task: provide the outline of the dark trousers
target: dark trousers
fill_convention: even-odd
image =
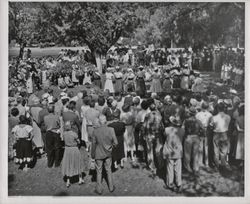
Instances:
[[[46,148],[48,163],[48,167],[52,167],[55,162],[55,167],[58,167],[60,164],[61,146],[61,141],[60,134],[54,133],[56,132],[48,131],[46,133]]]

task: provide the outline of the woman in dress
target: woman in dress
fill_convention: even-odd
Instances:
[[[31,71],[30,73],[29,71],[28,76],[26,83],[27,93],[32,94],[33,92],[33,81],[32,77],[33,73]]]
[[[14,145],[16,141],[15,142],[15,137],[12,133],[12,129],[17,125],[19,124],[19,111],[16,107],[12,108],[10,112],[10,116],[8,120],[9,129],[8,140],[8,158],[10,159],[14,159],[14,157],[16,154],[14,149]]]
[[[116,70],[114,73],[115,82],[114,85],[115,93],[122,93],[123,89],[123,75],[121,71],[120,70],[119,65],[118,67],[117,65]]]
[[[121,115],[121,121],[125,123],[126,127],[126,129],[124,135],[124,146],[125,160],[127,160],[127,153],[130,152],[131,154],[131,158],[133,162],[134,160],[135,143],[134,132],[134,120],[135,122],[134,116],[130,109],[130,105],[124,104],[122,108],[123,112]]]
[[[244,108],[245,110],[244,105],[241,105],[238,110],[239,114],[239,115],[236,119],[235,123],[238,134],[237,136],[238,136],[236,149],[236,153],[235,157],[236,159],[241,161],[241,166],[243,165],[244,157]]]
[[[151,93],[160,93],[162,92],[162,88],[160,78],[161,80],[161,74],[158,69],[158,67],[155,67],[154,69],[154,73],[152,75],[152,80],[153,78],[150,90]]]
[[[170,78],[169,70],[167,70],[164,74],[164,78],[162,88],[163,88],[163,92],[167,94],[171,93],[172,83],[171,79]]]
[[[136,91],[137,95],[141,97],[142,99],[145,95],[146,91],[146,87],[144,79],[145,77],[145,72],[143,70],[143,66],[141,66],[140,65],[139,70],[136,75],[137,75],[136,82]]]
[[[83,184],[84,180],[82,179],[83,165],[83,160],[81,157],[80,151],[78,147],[79,144],[80,146],[80,141],[76,132],[72,130],[71,122],[69,121],[65,122],[63,137],[65,144],[65,148],[62,163],[62,175],[67,177],[67,182],[66,186],[69,187],[70,185],[70,177],[74,176],[79,175],[79,185]]]
[[[86,97],[83,98],[83,105],[81,107],[81,115],[80,113],[82,122],[81,133],[81,140],[85,142],[86,148],[88,152],[89,150],[89,142],[88,138],[87,125],[86,112],[89,108],[90,109],[89,103],[90,99],[87,95]]]
[[[22,168],[23,164],[24,166],[23,170],[26,171],[28,170],[28,165],[32,160],[33,153],[32,150],[32,146],[33,130],[32,126],[26,124],[28,123],[26,117],[23,115],[22,114],[19,118],[19,125],[16,125],[12,130],[12,134],[14,134],[16,141],[16,160],[15,162],[20,164],[20,168]]]
[[[111,73],[111,68],[108,68],[106,74],[106,79],[104,87],[104,90],[109,90],[109,93],[114,94],[114,85],[113,87],[114,76],[112,72]]]
[[[182,74],[180,86],[182,89],[187,90],[189,89],[189,74],[190,72],[187,66],[186,65],[182,71]]]
[[[118,162],[120,162],[121,169],[122,168],[124,167],[123,163],[123,159],[125,155],[124,152],[124,135],[126,127],[124,123],[120,121],[120,112],[116,112],[113,114],[114,118],[113,121],[110,122],[108,126],[114,128],[115,133],[118,141],[118,145],[112,150],[112,159],[114,163],[114,167],[117,168],[118,168]]]

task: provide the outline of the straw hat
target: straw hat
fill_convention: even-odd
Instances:
[[[172,124],[176,126],[180,126],[181,124],[180,120],[178,120],[175,116],[171,116],[170,115],[169,120]]]

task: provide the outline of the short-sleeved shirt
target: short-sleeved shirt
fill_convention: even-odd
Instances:
[[[77,141],[78,137],[77,133],[71,130],[69,131],[65,131],[63,134],[63,136],[66,148],[67,147],[76,147],[77,145]]]
[[[16,138],[28,138],[32,132],[33,130],[32,126],[28,125],[27,125],[21,124],[23,125],[17,125],[12,129],[12,133],[14,134]]]
[[[48,114],[50,115],[46,115],[44,118],[44,123],[47,131],[57,131],[60,127],[60,120],[59,116],[52,114]]]

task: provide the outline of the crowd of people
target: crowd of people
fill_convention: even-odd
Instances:
[[[231,95],[227,99],[223,99],[213,94],[203,82],[199,72],[193,70],[193,65],[188,55],[182,59],[181,63],[174,57],[169,57],[170,63],[163,65],[155,62],[149,66],[142,64],[137,66],[125,67],[120,66],[110,67],[99,73],[97,68],[88,64],[83,64],[77,53],[71,53],[63,50],[57,58],[36,58],[17,60],[10,60],[9,72],[10,77],[9,84],[9,159],[20,165],[20,169],[27,171],[32,165],[33,158],[46,155],[48,168],[57,167],[62,167],[62,175],[67,177],[66,187],[71,186],[70,180],[71,176],[79,176],[79,185],[85,182],[82,174],[85,169],[82,154],[88,154],[91,163],[90,168],[96,170],[97,178],[96,194],[102,194],[102,168],[106,169],[109,191],[112,192],[116,189],[113,183],[112,169],[122,169],[130,156],[133,165],[145,162],[153,177],[157,176],[157,172],[164,168],[166,172],[166,188],[180,193],[182,184],[182,170],[198,177],[200,167],[218,169],[222,167],[227,170],[231,170],[231,162],[237,160],[242,167],[244,163],[244,100],[235,95]],[[60,63],[65,69],[56,70]],[[72,91],[74,87],[81,90],[76,93]],[[79,151],[83,148],[87,151]]]

